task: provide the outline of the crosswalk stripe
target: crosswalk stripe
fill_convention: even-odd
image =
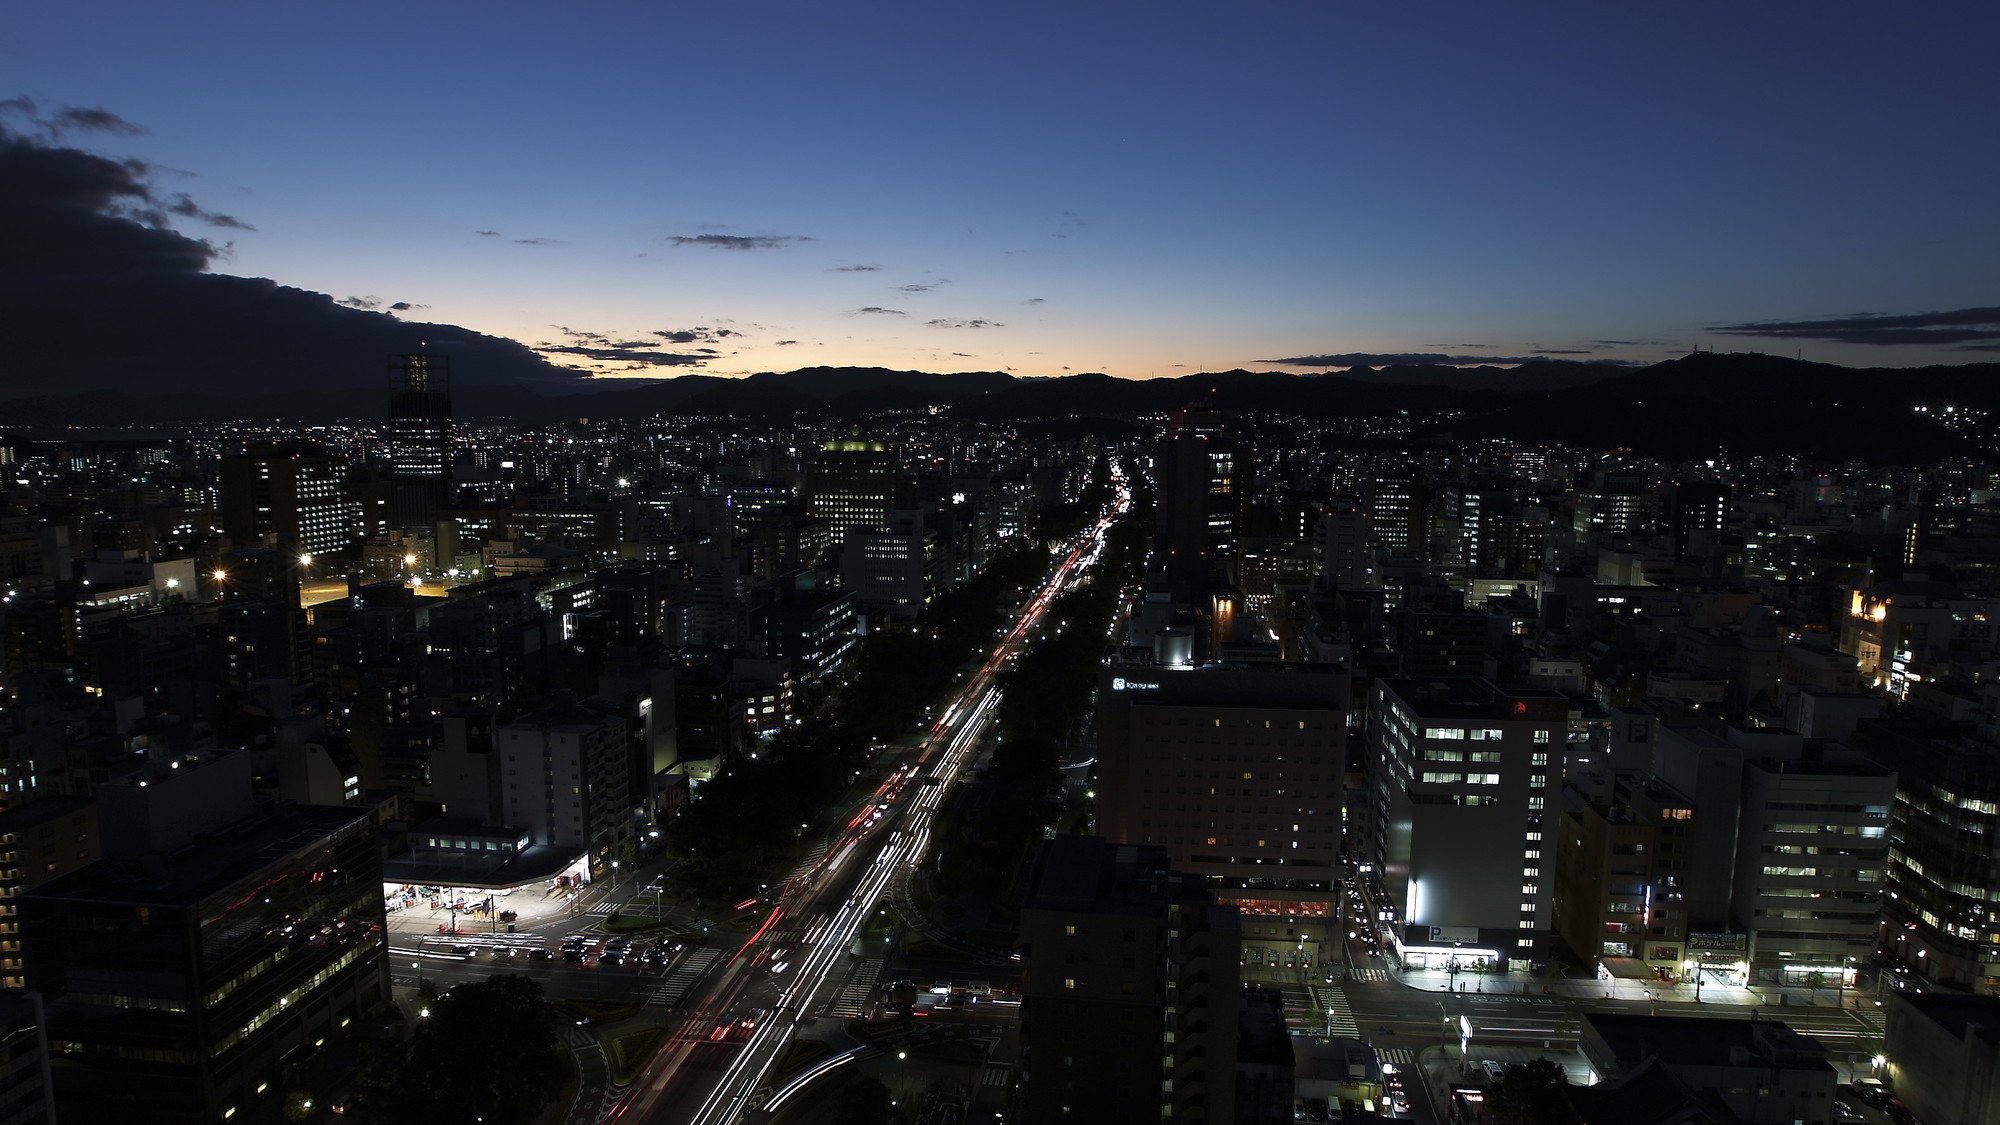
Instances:
[[[883,962],[880,957],[868,957],[863,959],[858,969],[849,979],[841,994],[828,1005],[828,1014],[839,1018],[858,1018],[864,1014]]]
[[[670,973],[665,976],[651,999],[653,1003],[664,1004],[677,1003],[711,962],[719,955],[719,950],[711,948],[701,948],[693,951]]]

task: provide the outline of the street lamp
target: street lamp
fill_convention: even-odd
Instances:
[[[613,858],[610,862],[613,874],[613,882],[612,891],[615,896],[618,883],[619,860]]]

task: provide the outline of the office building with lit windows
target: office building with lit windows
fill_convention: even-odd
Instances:
[[[401,529],[431,528],[449,501],[452,443],[452,406],[449,356],[423,354],[391,355],[388,361],[388,422],[386,428],[392,486],[391,526]]]
[[[1942,722],[1883,718],[1860,721],[1853,742],[1898,769],[1896,804],[1893,811],[1880,951],[1885,959],[1924,981],[1969,992],[1992,994],[2000,990],[2000,857],[1993,844],[2000,836],[2000,746],[1974,737],[1962,726]]]
[[[1404,962],[1415,965],[1538,959],[1553,922],[1555,799],[1560,790],[1570,705],[1567,696],[1526,686],[1502,688],[1480,677],[1378,680],[1370,702],[1369,783],[1354,820],[1361,862],[1370,868],[1372,908]]]
[[[882,442],[855,440],[828,441],[807,457],[802,488],[807,511],[825,527],[829,544],[837,550],[844,544],[848,531],[886,529],[896,504],[898,456],[895,448]]]
[[[35,888],[20,899],[29,987],[45,997],[51,1075],[63,1122],[218,1123],[277,1115],[285,1068],[386,1008],[389,986],[380,854],[373,810],[289,806],[260,812],[241,793],[250,815],[189,839],[178,832],[206,813],[161,808],[137,830],[170,847],[103,861]]]
[[[220,511],[224,534],[239,547],[259,545],[269,540],[305,555],[323,555],[346,550],[355,544],[348,503],[343,490],[344,466],[317,447],[295,444],[266,447],[220,461]]]

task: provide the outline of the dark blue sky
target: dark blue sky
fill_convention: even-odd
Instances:
[[[2000,5],[1135,3],[739,3],[37,6],[12,12],[0,50],[1,95],[32,98],[43,121],[64,106],[101,107],[144,132],[68,130],[48,141],[148,163],[154,189],[198,203],[175,227],[229,249],[209,269],[256,277],[552,348],[550,358],[619,372],[728,374],[826,364],[1144,376],[1241,366],[1300,370],[1409,353],[1509,360],[1539,354],[1652,361],[1706,345],[1893,366],[1988,359],[2000,341],[2000,121]],[[1913,324],[1856,317],[1950,313]]]

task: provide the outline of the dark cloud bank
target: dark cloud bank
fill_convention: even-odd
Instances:
[[[1888,314],[1866,313],[1799,321],[1763,321],[1713,325],[1709,331],[1725,334],[1781,339],[1825,341],[1882,346],[1923,345],[1986,352],[2000,351],[2000,307],[1978,307],[1910,314]]]
[[[17,99],[0,125],[0,304],[9,326],[0,345],[0,396],[108,388],[156,395],[175,391],[250,392],[279,384],[374,393],[381,387],[388,354],[426,350],[451,354],[454,377],[463,382],[575,382],[579,373],[554,366],[517,342],[450,325],[407,322],[389,314],[422,307],[399,301],[376,311],[268,280],[206,272],[228,248],[172,230],[169,215],[231,233],[252,229],[242,220],[205,209],[184,194],[160,192],[149,180],[154,170],[143,162],[114,160],[60,144],[56,138],[73,131],[130,132],[133,128],[106,111],[70,109],[38,114]],[[348,299],[363,306],[377,299]]]

